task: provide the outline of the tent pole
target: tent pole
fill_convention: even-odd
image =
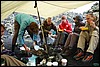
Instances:
[[[44,35],[44,31],[42,27],[43,25],[42,26],[41,21],[38,8],[37,5],[37,1],[35,1],[35,5],[34,8],[37,8],[38,17],[40,22],[40,30],[42,31],[43,39],[43,45],[45,46],[46,52],[47,54],[48,52],[46,42]]]

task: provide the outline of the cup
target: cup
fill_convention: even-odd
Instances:
[[[52,65],[54,66],[58,66],[58,62],[53,62]]]
[[[52,62],[47,62],[46,66],[47,65],[48,66],[52,66]]]
[[[62,66],[66,66],[67,64],[67,59],[62,59],[61,62]]]

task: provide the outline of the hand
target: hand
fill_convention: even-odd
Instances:
[[[63,30],[66,31],[66,29]]]
[[[49,30],[49,34],[51,35],[52,34]]]
[[[57,35],[53,35],[50,37],[54,38],[57,38]]]
[[[91,21],[90,24],[91,27],[95,28],[96,27],[95,22]]]
[[[27,52],[31,52],[30,51],[26,45],[24,43],[24,47]]]

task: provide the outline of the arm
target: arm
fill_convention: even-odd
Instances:
[[[49,33],[51,31],[46,30],[47,24],[46,26],[46,21],[44,21],[42,25],[43,30],[45,33]]]
[[[23,36],[25,32],[24,29],[25,31],[25,26],[23,26],[23,23],[20,27],[18,35],[18,37],[20,45],[24,46],[22,45],[26,44],[24,42],[24,40]]]
[[[56,36],[57,34],[57,29],[55,25],[53,23],[53,30],[56,31]]]
[[[60,30],[61,29],[63,29],[63,27],[61,23],[59,25]]]
[[[84,25],[86,24],[81,22],[77,25],[75,25],[74,30],[73,32],[80,33],[81,31],[80,27],[86,26]]]
[[[72,25],[70,24],[68,24],[66,28],[65,27],[64,31],[70,33],[72,32]],[[67,27],[68,27],[68,28],[67,29]]]

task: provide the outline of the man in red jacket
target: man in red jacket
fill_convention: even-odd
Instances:
[[[58,31],[57,38],[53,44],[55,46],[60,45],[64,45],[65,42],[68,35],[68,34],[72,32],[72,24],[70,24],[66,17],[67,16],[62,16],[61,21],[61,22],[58,27]]]
[[[66,18],[66,16],[62,16],[62,19],[60,24],[59,25],[59,29],[67,33],[71,33],[72,31],[72,27],[70,26],[72,26]]]

